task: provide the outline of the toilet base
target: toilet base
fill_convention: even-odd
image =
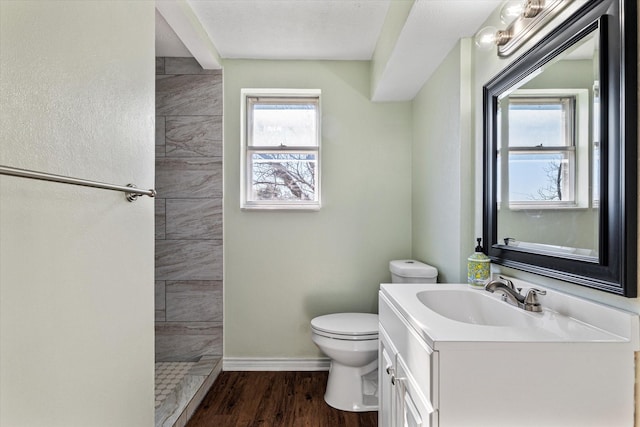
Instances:
[[[377,359],[362,367],[355,367],[343,365],[332,360],[330,367],[326,390],[324,397],[326,403],[339,410],[355,412],[378,411],[377,382]]]

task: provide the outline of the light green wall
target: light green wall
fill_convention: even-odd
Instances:
[[[321,355],[310,339],[309,321],[317,315],[347,311],[377,312],[377,291],[380,283],[389,280],[388,260],[409,257],[411,248],[411,176],[410,172],[411,128],[411,103],[373,103],[369,101],[369,62],[317,62],[226,60],[224,64],[224,143],[225,335],[224,352],[226,358],[276,358],[280,357],[313,358]],[[240,100],[240,88],[318,88],[322,90],[322,209],[318,212],[290,212],[242,211],[239,206]]]
[[[466,257],[473,251],[474,243],[472,232],[474,214],[473,209],[473,186],[469,183],[472,178],[473,158],[473,143],[470,133],[471,116],[470,105],[470,83],[469,40],[462,40],[452,50],[415,98],[413,102],[412,189],[412,257],[436,266],[439,271],[439,282],[466,282]]]

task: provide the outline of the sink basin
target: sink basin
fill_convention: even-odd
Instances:
[[[436,290],[422,291],[417,293],[418,300],[429,309],[438,314],[451,320],[472,324],[491,326],[527,326],[536,323],[537,318],[523,310],[493,297],[481,290],[465,290],[455,289],[453,290]]]
[[[543,310],[536,313],[526,311],[502,300],[499,294],[471,288],[466,284],[446,284],[436,283],[426,284],[393,283],[381,285],[380,296],[381,301],[388,301],[395,311],[406,317],[417,333],[434,349],[450,346],[473,347],[473,343],[485,342],[520,343],[561,343],[630,342],[634,336],[634,346],[638,346],[637,338],[640,334],[637,314],[633,315],[598,303],[564,294],[554,290],[537,286],[547,292],[540,300]],[[516,286],[528,289],[535,286],[521,280]]]

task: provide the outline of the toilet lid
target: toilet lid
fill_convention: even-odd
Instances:
[[[354,336],[365,336],[370,335],[377,336],[379,328],[378,325],[378,315],[366,313],[337,313],[317,317],[311,320],[311,327],[316,330],[337,335]]]

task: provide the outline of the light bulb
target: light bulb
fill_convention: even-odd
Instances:
[[[494,27],[488,26],[490,27],[485,27],[478,31],[475,36],[475,43],[477,47],[481,50],[489,50],[496,46],[496,39],[497,29]]]
[[[511,0],[504,4],[504,5],[501,9],[500,16],[501,22],[506,25],[510,24],[517,18],[522,14],[525,9],[527,2],[522,0]]]

